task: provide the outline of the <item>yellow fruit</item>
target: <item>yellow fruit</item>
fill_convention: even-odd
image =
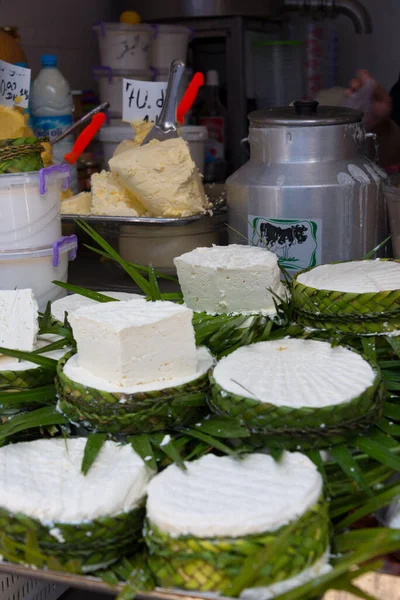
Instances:
[[[141,22],[141,18],[139,14],[137,12],[133,11],[124,11],[120,16],[120,21],[121,23],[132,24],[140,24]]]

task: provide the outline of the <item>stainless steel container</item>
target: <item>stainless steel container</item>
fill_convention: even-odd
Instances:
[[[387,174],[363,154],[362,149],[368,136],[361,122],[362,113],[350,109],[331,107],[319,107],[317,102],[296,102],[294,107],[273,108],[251,113],[249,134],[250,160],[227,180],[227,193],[231,241],[244,243],[243,235],[250,243],[266,246],[280,257],[281,264],[292,273],[322,263],[361,258],[387,236],[387,219],[382,186]]]

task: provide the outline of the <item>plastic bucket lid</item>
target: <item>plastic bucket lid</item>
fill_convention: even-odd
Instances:
[[[122,122],[118,124],[111,124],[107,126],[102,127],[99,132],[99,138],[102,143],[118,143],[123,141],[127,139],[133,139],[134,132],[131,126],[127,123]]]
[[[148,78],[149,81],[152,80],[153,75],[153,71],[149,69],[143,70],[119,69],[113,69],[110,67],[101,66],[93,68],[93,75],[96,77],[108,77],[110,80],[114,77],[120,77],[130,79],[135,79],[135,77],[140,77],[141,79]]]
[[[51,246],[42,247],[31,249],[4,251],[0,251],[0,261],[24,260],[35,259],[46,257],[53,257],[53,265],[58,267],[58,258],[59,254],[69,253],[69,260],[74,260],[76,257],[76,252],[78,244],[76,235],[70,235],[72,236],[63,237]]]
[[[152,25],[154,32],[154,37],[158,37],[156,36],[160,33],[165,34],[186,34],[190,36],[192,32],[191,28],[181,25],[159,24]]]
[[[208,139],[208,129],[204,126],[200,126],[191,125],[187,126],[180,126],[180,133],[182,138],[189,142],[204,141]]]
[[[38,171],[0,174],[0,188],[21,185],[33,186],[34,185],[39,186],[41,193],[45,193],[46,189],[46,180],[60,180],[65,181],[64,189],[68,188],[69,184],[70,171],[68,165],[54,165],[41,169]]]
[[[110,31],[133,32],[147,32],[152,33],[153,29],[150,25],[144,24],[135,24],[112,22],[100,22],[93,25],[93,29],[100,33],[104,35],[105,31],[109,30]]]

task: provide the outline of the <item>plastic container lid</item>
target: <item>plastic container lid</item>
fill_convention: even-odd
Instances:
[[[129,32],[133,32],[137,31],[140,32],[147,31],[150,33],[154,32],[152,26],[145,24],[137,24],[114,22],[100,22],[93,25],[93,29],[99,32],[104,36],[105,30],[114,31]]]
[[[54,245],[50,246],[42,247],[31,249],[4,251],[0,251],[0,262],[6,260],[23,260],[36,259],[51,256],[54,258]],[[63,254],[67,252],[72,254],[70,257],[72,261],[78,244],[76,236],[73,235],[68,237],[72,239],[66,239],[66,243],[60,243],[63,239],[63,238],[58,242],[54,242],[59,245],[58,253]]]
[[[187,126],[181,126],[179,129],[182,138],[189,142],[204,141],[208,139],[208,129],[204,126],[189,125]]]
[[[104,67],[100,66],[93,68],[93,75],[96,77],[102,77],[106,76],[112,79],[112,77],[120,77],[130,79],[134,79],[136,75],[136,77],[148,78],[149,81],[151,81],[153,77],[153,71],[149,69],[144,70],[118,69],[113,69],[110,67]]]
[[[13,186],[16,185],[35,185],[39,187],[46,187],[46,182],[49,177],[54,180],[61,179],[64,183],[64,190],[69,186],[69,169],[68,165],[51,165],[50,167],[46,167],[38,171],[0,174],[0,188]]]
[[[123,141],[127,139],[133,139],[134,132],[132,128],[129,124],[124,122],[120,122],[119,124],[112,124],[102,127],[99,132],[99,140],[103,143],[118,143]]]
[[[44,67],[56,67],[57,65],[57,56],[53,54],[46,54],[41,56],[41,66]]]

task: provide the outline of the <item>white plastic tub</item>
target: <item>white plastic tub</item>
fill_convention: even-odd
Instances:
[[[58,280],[66,283],[68,276],[68,261],[76,259],[77,241],[76,235],[62,237],[51,246],[27,250],[0,251],[0,290],[32,288],[41,311],[45,309],[48,301],[53,301],[65,296],[67,291],[53,284],[52,281]]]
[[[143,24],[134,25],[132,24],[102,22],[93,26],[93,29],[97,32],[98,36],[101,65],[120,70],[128,69],[133,70],[147,70],[150,66],[150,47],[152,42],[153,32],[151,26]]]
[[[114,70],[108,67],[96,67],[93,71],[93,76],[98,82],[100,99],[101,103],[108,102],[110,103],[109,113],[110,117],[117,118],[122,118],[122,86],[124,78],[142,81],[151,81],[153,77],[152,70],[142,70],[138,71],[132,70]]]
[[[176,59],[181,60],[186,63],[187,57],[188,46],[191,34],[191,30],[187,27],[178,25],[157,25],[153,25],[154,32],[150,57],[151,66],[157,69],[169,69],[171,62]]]
[[[60,203],[61,199],[61,190],[69,187],[69,165],[55,165],[42,169],[37,172],[6,174],[0,175],[0,250],[23,249],[48,246],[61,237]]]
[[[202,126],[182,126],[180,129],[180,133],[183,139],[187,141],[189,145],[192,158],[202,175],[204,174],[205,150],[205,143],[208,138],[208,131],[206,127]]]
[[[99,132],[99,137],[102,147],[104,168],[108,169],[108,162],[112,157],[117,146],[124,140],[132,140],[134,135],[132,127],[127,123],[121,121],[119,122],[110,124],[101,128]]]

